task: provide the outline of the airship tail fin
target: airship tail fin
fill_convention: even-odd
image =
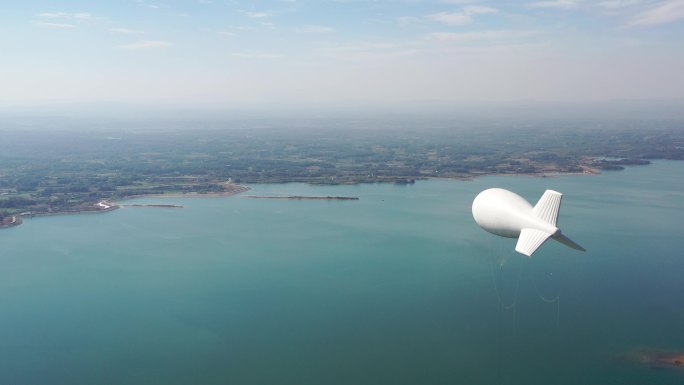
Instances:
[[[551,225],[556,226],[562,198],[562,194],[556,191],[550,190],[546,190],[533,209],[534,214],[538,217]]]
[[[582,251],[586,251],[587,250],[561,233],[560,229],[552,237],[556,240],[576,250]]]
[[[521,231],[515,250],[516,251],[529,257],[552,235],[550,233],[534,229],[526,228]]]
[[[582,251],[586,251],[584,248],[567,237],[558,229],[552,234],[539,230],[524,228],[521,232],[516,248],[517,251],[525,255],[530,256],[550,237],[574,249]],[[558,216],[563,195],[556,191],[550,190],[546,190],[533,209],[533,213],[540,219],[553,226],[557,226]]]
[[[515,250],[516,251],[529,257],[550,237],[563,244],[576,250],[583,251],[587,250],[578,244],[567,237],[559,230],[554,234],[550,234],[539,230],[526,228],[521,231]]]

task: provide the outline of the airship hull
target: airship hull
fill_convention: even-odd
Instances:
[[[577,250],[585,251],[585,249],[564,235],[556,225],[562,197],[561,193],[547,189],[534,207],[522,197],[510,191],[499,188],[492,188],[481,192],[473,202],[472,211],[475,221],[485,230],[499,236],[518,239],[515,250],[523,255],[530,256],[550,237],[557,241]]]
[[[473,202],[472,209],[473,216],[477,224],[485,230],[489,232],[503,237],[514,238],[518,238],[523,229],[528,228],[539,230],[553,235],[558,229],[554,226],[538,218],[533,211],[533,206],[526,200],[520,196],[508,190],[497,188],[491,188],[480,193]]]

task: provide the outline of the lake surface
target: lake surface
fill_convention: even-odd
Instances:
[[[599,175],[546,178],[489,176],[471,182],[435,180],[408,185],[311,186],[300,184],[250,186],[254,195],[358,195],[359,201],[307,201],[248,199],[238,197],[138,199],[134,203],[181,204],[184,209],[126,208],[103,214],[60,216],[27,219],[22,226],[0,231],[0,384],[482,384],[684,384],[684,369],[656,369],[623,358],[631,352],[646,349],[657,351],[684,350],[684,229],[684,162],[658,162],[652,165]],[[498,238],[480,229],[471,218],[470,204],[479,191],[493,186],[511,189],[534,203],[548,187],[566,194],[558,221],[565,234],[589,250],[582,254],[550,240],[530,259],[512,252],[516,241]]]

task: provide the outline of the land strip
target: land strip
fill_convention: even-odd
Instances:
[[[359,197],[339,196],[301,196],[297,195],[291,196],[264,196],[248,195],[243,198],[258,199],[279,199],[302,200],[359,200]]]
[[[334,130],[293,129],[273,130],[262,129],[124,130],[3,130],[0,157],[0,223],[7,227],[14,217],[71,213],[99,212],[117,208],[99,205],[142,197],[202,197],[235,195],[249,190],[243,184],[296,182],[329,185],[368,183],[412,184],[417,180],[434,178],[469,179],[484,175],[529,175],[542,177],[569,174],[592,174],[605,170],[619,170],[629,165],[645,165],[654,159],[684,159],[684,125],[680,122],[659,122],[653,126],[643,127],[620,126],[595,128],[590,125],[554,123],[552,128],[543,125],[504,128],[483,126],[375,130],[354,128]]]

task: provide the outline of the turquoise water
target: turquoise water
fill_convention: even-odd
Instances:
[[[587,384],[678,384],[684,382],[684,371],[652,368],[620,358],[634,349],[684,350],[684,256],[682,252],[684,207],[684,162],[659,162],[653,165],[595,176],[568,176],[556,178],[484,177],[471,182],[434,180],[409,185],[311,186],[299,184],[253,186],[253,194],[348,195],[361,197],[359,201],[302,201],[245,199],[240,197],[139,199],[135,203],[182,204],[185,209],[127,208],[104,214],[35,218],[18,227],[0,231],[0,384]],[[471,218],[470,205],[478,191],[494,186],[512,189],[534,203],[547,187],[566,194],[559,221],[566,234],[589,250],[582,254],[550,241],[531,260],[513,253],[514,241],[496,238],[480,229]],[[499,281],[498,260],[508,256]],[[502,311],[495,286],[505,305],[516,305]],[[558,294],[561,302],[547,303],[540,298],[552,299]]]

